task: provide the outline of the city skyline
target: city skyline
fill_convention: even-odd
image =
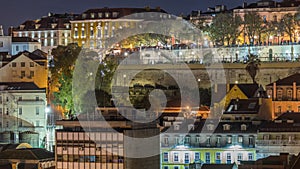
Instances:
[[[47,15],[49,12],[54,13],[81,13],[89,9],[94,8],[111,7],[109,8],[118,7],[143,7],[148,6],[153,8],[160,7],[165,10],[169,13],[176,15],[184,14],[185,15],[189,14],[193,10],[200,10],[205,11],[209,7],[213,7],[216,5],[226,5],[228,9],[241,5],[242,5],[243,1],[241,0],[237,0],[233,1],[227,0],[201,1],[189,0],[185,4],[180,1],[173,1],[169,0],[159,1],[152,0],[146,1],[130,0],[122,1],[124,0],[105,1],[103,2],[95,0],[82,1],[78,0],[74,0],[71,4],[67,3],[62,3],[58,0],[52,0],[47,2],[43,1],[28,0],[26,4],[24,1],[18,0],[13,1],[9,1],[3,2],[0,8],[0,25],[3,25],[5,34],[8,34],[8,28],[11,26],[16,26],[22,23],[27,20],[32,20],[40,18]],[[256,2],[253,0],[248,0],[247,3],[251,3]]]

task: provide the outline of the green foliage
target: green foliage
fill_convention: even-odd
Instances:
[[[72,76],[75,63],[76,59],[77,59],[81,49],[77,44],[70,44],[67,46],[59,46],[51,51],[54,59],[54,67],[50,67],[51,77],[50,82],[51,86],[50,87],[51,91],[53,94],[52,101],[57,105],[61,106],[65,111],[66,112],[62,112],[66,114],[74,113],[74,109],[72,95]]]
[[[263,20],[259,14],[255,12],[249,12],[245,14],[244,19],[244,28],[246,35],[251,42],[254,43],[254,37],[257,36],[259,37],[259,42],[260,40],[260,38],[263,31],[263,24],[264,24]]]
[[[65,109],[65,111],[64,113],[70,114],[74,113],[74,108],[72,96],[72,74],[67,75],[63,73],[59,78],[58,83],[59,81],[59,90],[60,91],[52,93],[54,94],[54,103],[58,105],[59,105]]]
[[[212,41],[214,41],[215,44],[219,44],[224,45],[225,42],[229,45],[236,42],[235,41],[240,33],[239,27],[241,26],[242,22],[242,21],[241,17],[237,16],[233,16],[233,14],[227,13],[220,13],[222,14],[218,14],[213,20],[211,25],[206,27],[204,30],[208,33]]]

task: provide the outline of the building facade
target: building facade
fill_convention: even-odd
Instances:
[[[27,51],[25,51],[13,56],[9,55],[5,55],[0,62],[0,73],[1,77],[0,78],[1,82],[34,82],[38,87],[43,88],[47,88],[48,74],[47,62],[47,58],[44,54],[44,53],[38,50],[35,50],[35,51],[31,53]]]
[[[1,82],[0,85],[0,100],[1,130],[1,143],[15,143],[24,142],[28,143],[34,147],[43,147],[47,144],[46,129],[46,122],[47,122],[45,110],[47,104],[46,99],[46,92],[45,88],[40,88],[31,82],[9,82],[5,83]]]
[[[90,9],[86,11],[80,15],[76,19],[71,21],[71,35],[74,43],[78,43],[79,46],[83,46],[94,49],[101,48],[105,47],[105,41],[110,38],[114,37],[117,31],[119,30],[136,27],[136,23],[143,19],[143,15],[142,13],[147,12],[166,12],[160,8],[152,9],[147,7],[145,8],[108,8]],[[132,18],[122,19],[122,17],[132,14],[136,14]]]
[[[300,112],[300,82],[300,74],[296,73],[285,78],[281,79],[267,85],[266,88],[267,94],[269,98],[272,98],[272,118],[274,119],[279,116],[283,113],[288,112]]]
[[[41,47],[44,52],[48,53],[50,52],[52,48],[54,48],[59,45],[67,45],[67,44],[72,42],[71,35],[71,27],[70,20],[72,20],[78,15],[74,14],[54,14],[50,13],[46,16],[36,20],[30,20],[26,21],[18,26],[19,27],[12,28],[11,27],[10,32],[13,37],[28,37],[33,39],[36,40],[41,43]]]
[[[258,131],[256,144],[257,148],[257,157],[262,158],[267,157],[271,155],[278,155],[281,153],[288,153],[293,155],[297,155],[300,151],[299,144],[300,146],[300,129],[299,125],[300,113],[285,113],[280,116],[276,119],[272,121],[268,121],[262,124]]]
[[[259,126],[248,122],[241,123],[239,122],[222,122],[218,124],[210,123],[204,125],[205,121],[201,121],[191,125],[177,124],[167,129],[167,127],[161,134],[161,168],[166,169],[184,169],[188,168],[190,163],[220,164],[227,164],[238,163],[242,160],[256,160],[256,152],[255,145],[256,133],[255,129]],[[168,131],[165,134],[164,131]]]
[[[28,37],[12,37],[12,53],[10,54],[14,55],[19,54],[17,53],[25,51],[32,52],[33,52],[38,49],[40,50],[41,48],[41,43],[36,40],[33,39]]]

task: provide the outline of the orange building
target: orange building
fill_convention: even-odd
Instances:
[[[273,119],[285,112],[300,112],[300,73],[295,74],[287,77],[276,81],[267,85],[266,88],[268,97],[273,99],[272,100],[272,117]]]

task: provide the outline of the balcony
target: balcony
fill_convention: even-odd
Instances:
[[[257,146],[279,146],[281,145],[288,146],[286,145],[291,146],[299,146],[300,144],[300,140],[257,140],[256,143]]]

